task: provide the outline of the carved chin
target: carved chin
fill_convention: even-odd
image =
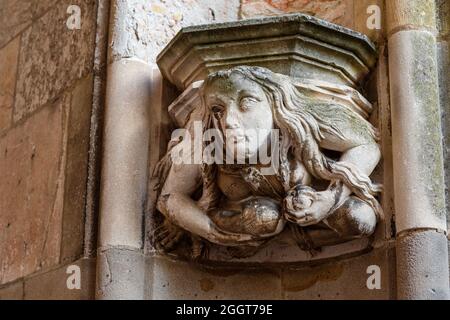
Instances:
[[[230,152],[232,156],[231,158],[235,160],[241,159],[244,158],[250,158],[256,154],[257,154],[257,150],[255,151],[253,147],[249,146],[244,143],[238,143],[232,145],[228,145],[227,148],[227,152]]]

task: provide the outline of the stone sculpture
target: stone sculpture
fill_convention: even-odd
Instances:
[[[382,187],[368,178],[380,160],[377,130],[366,120],[372,106],[357,90],[346,86],[310,79],[301,79],[275,73],[263,67],[240,66],[210,73],[200,88],[202,130],[216,129],[219,134],[213,142],[223,141],[223,149],[217,148],[214,153],[233,154],[233,163],[175,163],[173,159],[183,143],[191,143],[185,139],[171,140],[167,152],[153,172],[157,180],[157,208],[164,217],[164,221],[155,231],[155,244],[167,250],[174,248],[185,236],[192,241],[192,256],[197,257],[205,255],[210,244],[227,246],[234,257],[250,256],[286,228],[290,228],[301,249],[312,251],[328,246],[371,235],[382,218],[381,206],[375,197]],[[277,159],[278,163],[252,162],[263,148],[271,149],[270,159]],[[196,118],[192,115],[184,127],[191,133]],[[244,161],[238,161],[237,155],[243,155]],[[193,157],[185,152],[181,157]]]

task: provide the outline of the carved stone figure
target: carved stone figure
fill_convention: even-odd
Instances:
[[[355,90],[349,87],[313,80],[302,80],[275,73],[265,68],[250,66],[239,66],[227,70],[211,73],[204,82],[200,90],[202,104],[201,115],[204,130],[214,128],[220,132],[224,143],[224,153],[245,155],[245,163],[177,164],[172,161],[173,152],[183,141],[171,141],[167,153],[155,169],[155,176],[159,179],[157,207],[164,217],[164,221],[155,232],[155,243],[169,251],[186,235],[192,240],[192,255],[196,257],[206,254],[209,244],[227,246],[234,257],[248,256],[289,226],[301,249],[312,251],[327,246],[371,235],[382,216],[382,210],[375,196],[382,188],[368,178],[380,160],[377,131],[366,119],[371,110],[371,105]],[[271,157],[279,160],[279,166],[270,174],[263,173],[271,164],[250,161],[264,148],[275,144],[279,146]],[[185,127],[192,131],[193,115]],[[272,130],[278,130],[279,136],[274,142]],[[258,131],[258,139],[247,132]]]

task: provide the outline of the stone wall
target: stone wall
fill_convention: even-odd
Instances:
[[[0,5],[0,141],[0,289],[0,298],[12,296],[16,298],[50,297],[58,286],[45,286],[54,270],[60,270],[60,274],[65,274],[65,266],[82,257],[83,253],[86,186],[93,85],[93,70],[96,22],[96,0],[62,0],[28,1],[5,0]],[[81,10],[81,29],[70,30],[65,23],[71,15],[67,11],[68,5],[78,5]],[[54,284],[59,283],[59,287],[65,287],[65,275],[51,280]]]
[[[150,147],[148,160],[150,169],[162,154],[170,125],[165,108],[177,94],[172,86],[162,79],[155,68],[156,56],[180,28],[195,24],[229,21],[247,18],[298,12],[310,14],[367,34],[379,46],[380,62],[367,86],[366,95],[379,107],[373,121],[378,123],[383,135],[382,145],[384,157],[383,169],[380,173],[385,183],[384,208],[393,218],[392,162],[389,92],[384,6],[384,0],[153,0],[114,0],[111,15],[110,42],[101,30],[101,13],[107,17],[109,1],[79,0],[3,0],[0,6],[0,205],[0,299],[67,298],[94,299],[96,262],[102,268],[102,261],[107,261],[107,282],[100,281],[100,289],[105,294],[124,287],[133,291],[128,297],[125,289],[123,298],[134,297],[137,288],[142,297],[149,299],[181,298],[200,299],[238,298],[243,299],[273,298],[278,299],[392,299],[396,297],[395,246],[392,237],[395,232],[394,220],[389,220],[373,249],[356,258],[351,256],[319,264],[236,268],[203,266],[156,254],[149,240],[152,222],[148,213],[137,236],[140,242],[133,248],[114,245],[103,248],[95,260],[95,245],[99,200],[96,192],[99,170],[98,165],[103,99],[103,46],[108,46],[108,63],[110,67],[127,59],[139,59],[144,71],[153,70],[149,77],[152,102],[149,108],[152,113],[150,141],[158,142]],[[446,78],[449,54],[448,1],[437,0],[441,15],[441,33],[438,39],[441,69],[441,104],[444,115],[444,130],[449,138],[448,111],[449,88]],[[66,267],[72,264],[80,265],[82,272],[82,290],[66,290]],[[368,265],[379,265],[382,274],[381,290],[368,290],[366,286]],[[68,6],[75,4],[81,8],[82,21],[81,30],[69,30],[66,25]],[[379,6],[381,15],[381,29],[368,29],[367,20],[371,14],[367,10],[370,5]],[[142,216],[145,211],[143,206],[135,215]],[[130,260],[135,264],[134,273],[130,271]],[[148,194],[138,194],[140,201]]]

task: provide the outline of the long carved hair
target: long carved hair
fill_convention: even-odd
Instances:
[[[302,163],[310,174],[317,178],[330,181],[340,181],[349,187],[357,197],[371,205],[378,217],[382,218],[382,210],[374,196],[381,191],[381,186],[371,182],[370,178],[351,164],[331,159],[322,152],[319,146],[326,133],[346,140],[345,134],[340,130],[341,124],[350,124],[356,133],[376,142],[379,138],[377,130],[357,112],[343,105],[322,101],[316,97],[314,99],[301,92],[292,78],[272,72],[265,68],[249,66],[240,66],[231,69],[210,74],[205,81],[203,88],[215,80],[229,78],[231,74],[236,73],[260,86],[264,91],[271,106],[274,118],[275,125],[280,131],[280,145],[279,149],[280,157],[279,175],[286,191],[292,187],[289,183],[289,166],[288,155],[291,154]],[[198,204],[204,209],[215,207],[219,198],[217,187],[214,182],[216,172],[215,165],[202,165],[203,183],[203,195]],[[204,122],[207,128],[212,125],[211,117],[206,110],[202,93],[203,106],[205,111]]]

